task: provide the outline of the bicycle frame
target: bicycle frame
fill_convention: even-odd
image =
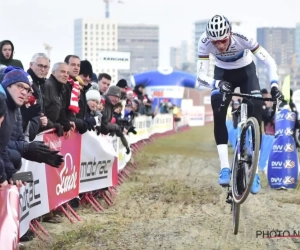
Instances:
[[[243,126],[246,122],[248,117],[247,112],[247,104],[245,103],[241,103],[240,110],[239,121],[237,127],[237,133],[238,133],[236,146],[235,150],[237,150],[237,160],[239,163],[240,159],[240,138],[241,130]],[[238,112],[239,108],[238,110],[235,112]],[[236,160],[235,158],[234,160]]]
[[[237,141],[235,150],[238,150],[237,155],[238,159],[237,159],[239,162],[240,158],[240,138],[241,130],[243,126],[246,122],[248,118],[247,109],[247,103],[241,103],[240,107],[235,111],[231,113],[233,114],[236,112],[240,112],[239,117],[239,121],[237,127]],[[273,105],[273,112],[272,117],[276,114],[278,110],[281,103],[281,100],[275,100],[272,98],[265,98],[251,95],[247,94],[233,93],[228,94],[224,93],[223,98],[223,102],[220,107],[224,106],[225,101],[227,96],[234,96],[247,98],[248,97],[249,99],[253,99],[265,101],[271,101],[275,102]]]

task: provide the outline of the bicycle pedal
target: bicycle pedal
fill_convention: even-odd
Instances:
[[[231,204],[233,203],[232,199],[228,199],[227,198],[226,203]]]
[[[231,186],[228,184],[223,184],[225,185],[220,185],[222,186],[220,187],[227,188]]]

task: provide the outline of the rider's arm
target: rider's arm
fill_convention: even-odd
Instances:
[[[275,61],[270,55],[263,47],[258,44],[257,45],[257,46],[250,51],[267,66],[269,75],[269,79],[271,84],[271,87],[275,86],[278,87],[278,81],[277,66]]]
[[[199,88],[202,86],[210,88],[215,88],[215,85],[216,81],[212,78],[208,76],[209,66],[209,42],[205,35],[203,34],[200,38],[198,44],[198,51],[197,70],[197,79],[195,88]]]
[[[271,87],[275,86],[278,87],[278,81],[277,66],[275,61],[265,49],[261,46],[258,43],[255,39],[249,37],[249,38],[244,34],[243,34],[245,38],[244,40],[245,44],[245,47],[249,49],[255,56],[267,66],[269,75],[269,79],[271,84]]]

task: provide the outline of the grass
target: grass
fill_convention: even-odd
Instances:
[[[216,148],[214,142],[214,138],[213,133],[212,124],[206,126],[200,127],[196,127],[182,133],[178,133],[172,136],[157,140],[153,143],[146,146],[144,150],[147,154],[166,155],[181,155],[187,157],[191,156],[208,158],[211,157],[216,157]]]
[[[219,198],[220,190],[210,187],[203,189],[199,188],[195,183],[190,183],[186,181],[187,177],[177,173],[172,176],[159,171],[162,165],[166,165],[165,169],[172,168],[174,161],[179,162],[178,166],[184,168],[188,164],[190,159],[200,158],[204,160],[217,159],[217,153],[213,135],[213,126],[212,124],[202,127],[196,127],[182,133],[159,139],[152,143],[145,146],[141,152],[134,156],[134,160],[138,162],[139,168],[136,172],[131,175],[131,179],[118,188],[118,194],[114,205],[103,212],[99,213],[94,212],[91,208],[86,207],[78,211],[84,222],[78,222],[73,225],[66,219],[59,225],[52,225],[51,231],[45,223],[52,236],[49,242],[45,243],[35,239],[30,245],[29,249],[65,250],[70,249],[82,249],[86,250],[109,249],[122,249],[123,240],[129,228],[135,227],[134,223],[137,221],[140,223],[153,219],[172,218],[176,218],[188,212],[189,207],[198,207],[204,204],[215,204]],[[287,203],[300,204],[300,197],[298,198],[300,188],[298,184],[298,189],[293,190],[284,198],[278,198],[278,202],[283,203]],[[262,174],[261,179],[262,187],[267,189],[268,183],[266,177]],[[230,152],[232,156],[232,150]]]
[[[135,173],[131,175],[131,180],[118,188],[119,192],[114,205],[106,211],[111,212],[98,214],[89,208],[80,209],[78,213],[84,218],[84,222],[78,222],[74,225],[70,226],[70,222],[65,219],[61,225],[50,225],[51,229],[50,232],[52,237],[49,242],[45,243],[35,239],[33,242],[30,242],[28,249],[51,249],[55,250],[76,249],[117,249],[118,244],[118,236],[124,232],[133,219],[139,219],[147,210],[147,215],[145,219],[167,216],[167,212],[170,206],[177,204],[185,206],[197,203],[197,205],[215,202],[219,194],[216,190],[209,188],[202,190],[192,185],[185,183],[184,179],[167,179],[163,176],[147,173],[148,169],[155,168],[161,161],[168,165],[171,157],[182,157],[178,160],[186,161],[186,159],[198,157],[208,159],[217,157],[212,130],[212,125],[201,127],[196,127],[182,133],[178,133],[168,137],[158,139],[153,143],[146,145],[141,152],[137,154],[134,158],[139,164],[139,168]],[[132,204],[126,203],[130,200],[135,200],[136,208]],[[55,227],[63,227],[56,232]],[[159,209],[165,214],[159,215]],[[149,200],[148,205],[142,204]],[[47,228],[47,223],[43,225]]]

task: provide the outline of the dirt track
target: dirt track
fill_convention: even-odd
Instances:
[[[140,162],[140,168],[131,179],[120,187],[118,196],[113,207],[108,208],[104,214],[98,214],[85,210],[80,213],[88,222],[86,224],[80,223],[70,227],[70,223],[66,221],[58,227],[51,225],[50,232],[55,235],[56,229],[67,231],[76,229],[76,233],[58,236],[55,246],[47,246],[38,249],[107,249],[111,250],[120,249],[145,249],[150,250],[157,249],[250,250],[264,249],[277,250],[300,249],[300,238],[290,239],[268,239],[256,238],[256,231],[261,230],[265,231],[273,229],[295,231],[300,229],[299,205],[293,203],[300,203],[299,191],[275,191],[268,188],[264,180],[262,192],[255,196],[251,195],[242,206],[241,213],[240,230],[237,236],[232,235],[230,205],[225,203],[226,194],[225,189],[218,186],[217,182],[219,167],[212,135],[212,126],[202,128],[198,128],[158,141],[153,145],[147,147],[145,153],[139,155],[136,160]],[[29,249],[37,249],[33,247]]]

